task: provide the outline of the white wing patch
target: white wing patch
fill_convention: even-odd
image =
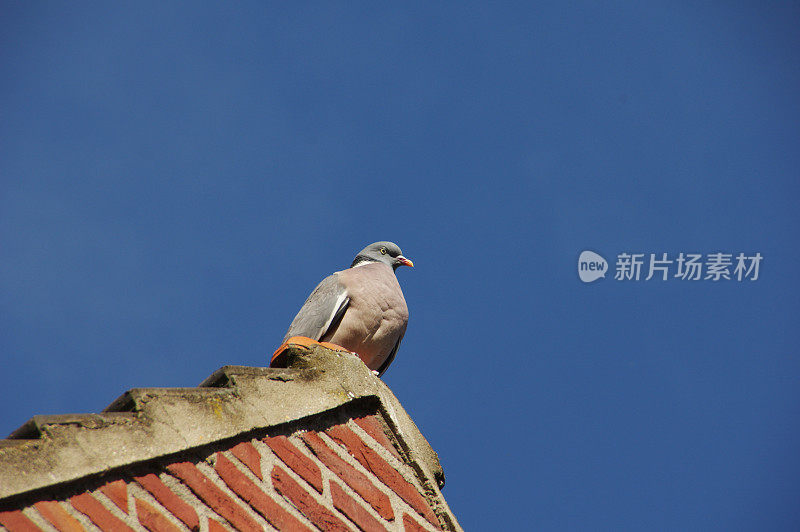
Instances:
[[[327,333],[330,326],[334,318],[345,301],[348,297],[346,290],[343,290],[341,294],[338,297],[335,304],[332,309],[330,315],[320,331],[319,338],[321,339]]]

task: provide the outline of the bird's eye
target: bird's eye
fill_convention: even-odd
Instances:
[[[387,253],[387,249],[384,247],[383,246],[380,250],[380,252],[383,256],[384,255]]]

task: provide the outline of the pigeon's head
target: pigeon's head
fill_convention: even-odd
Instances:
[[[381,262],[391,267],[395,270],[402,265],[413,267],[413,262],[403,256],[399,246],[392,242],[384,241],[380,241],[369,245],[359,252],[350,267],[354,267],[372,262]]]

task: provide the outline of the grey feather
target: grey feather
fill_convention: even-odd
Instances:
[[[339,281],[335,273],[323,279],[309,296],[292,322],[284,338],[284,342],[292,336],[304,336],[319,341],[327,331],[335,329],[348,307],[350,301],[345,288]]]
[[[403,331],[398,339],[389,355],[377,371],[379,377],[383,375],[389,366],[392,362],[396,355],[403,337],[405,331]]]

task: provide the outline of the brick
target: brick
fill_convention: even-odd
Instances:
[[[244,464],[260,480],[263,480],[261,468],[261,453],[255,448],[251,442],[241,442],[231,449],[232,454]]]
[[[0,512],[0,525],[4,526],[9,532],[41,532],[41,529],[37,526],[26,516],[19,510],[15,510],[11,511]]]
[[[394,519],[394,513],[388,496],[365,475],[337,455],[322,439],[316,432],[306,432],[301,437],[320,461],[362,498],[373,507],[378,514],[383,518],[390,521]]]
[[[126,531],[133,531],[133,529],[111,513],[111,512],[89,493],[83,493],[69,498],[69,501],[75,509],[87,516],[91,521],[101,529],[105,531],[121,532]]]
[[[421,515],[437,528],[440,526],[436,517],[427,502],[412,484],[407,481],[400,473],[363,442],[360,437],[347,427],[343,425],[338,425],[328,429],[326,433],[336,441],[343,445],[354,458],[366,469],[372,473],[392,491],[398,495]]]
[[[198,531],[200,528],[199,518],[194,508],[182,499],[169,488],[159,477],[154,474],[149,474],[133,478],[171,513],[186,525],[191,531]]]
[[[228,532],[228,530],[219,522],[213,519],[208,519],[208,532]]]
[[[48,521],[61,532],[83,532],[84,528],[82,524],[68,513],[57,501],[40,501],[34,504],[35,509]]]
[[[304,515],[317,527],[327,532],[332,531],[350,531],[349,527],[329,510],[317,502],[312,495],[299,484],[285,471],[278,465],[273,467],[271,475],[274,488],[285,497]]]
[[[376,415],[372,415],[352,419],[355,423],[400,461],[403,461],[397,450],[385,433],[380,419]]]
[[[414,518],[407,513],[403,515],[403,523],[405,532],[427,532],[426,528],[425,528]]]
[[[304,454],[285,436],[266,437],[265,442],[285,464],[317,490],[318,493],[322,493],[323,489],[322,476],[319,467],[309,458]]]
[[[233,463],[222,454],[218,454],[215,469],[219,475],[227,485],[277,529],[283,531],[309,531],[311,530],[283,508],[243,473],[237,469]]]
[[[127,485],[124,480],[116,480],[106,484],[100,488],[100,491],[116,504],[123,512],[128,513],[128,506]]]
[[[230,523],[233,527],[241,532],[248,531],[261,531],[262,527],[238,504],[218,487],[191,462],[180,462],[167,465],[167,470],[182,480],[193,492],[216,512]]]
[[[151,532],[180,532],[181,529],[175,525],[170,521],[157,509],[143,500],[135,498],[135,505],[138,519],[141,525],[148,529]]]
[[[330,485],[331,494],[334,507],[342,513],[363,531],[368,532],[386,530],[386,527],[375,518],[359,503],[344,491],[337,482],[331,480]]]

